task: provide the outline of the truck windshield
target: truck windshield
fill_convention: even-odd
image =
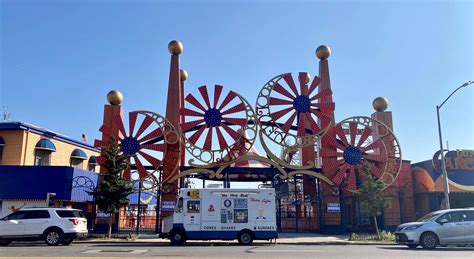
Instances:
[[[176,213],[181,213],[183,210],[183,199],[181,196],[178,200],[175,210]]]

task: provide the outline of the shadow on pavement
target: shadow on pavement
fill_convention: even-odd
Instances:
[[[228,243],[224,242],[214,243],[192,242],[186,242],[186,244],[179,246],[172,246],[168,243],[144,242],[139,242],[135,243],[122,243],[118,246],[123,247],[176,247],[184,247],[182,248],[189,247],[210,247],[215,246],[219,247],[224,246],[233,246],[237,247],[241,246],[237,243]],[[106,244],[90,244],[87,246],[94,247],[117,247],[118,244],[108,243]],[[254,246],[266,246],[273,245],[275,244],[255,243],[251,245]]]
[[[28,247],[41,246],[45,246],[47,245],[43,242],[37,241],[13,241],[12,243],[7,246],[2,246],[2,248],[13,247]]]
[[[474,251],[474,247],[438,247],[435,249],[430,250],[419,247],[415,249],[411,249],[407,247],[399,246],[391,246],[389,247],[378,247],[378,249],[391,250],[398,250],[417,251],[434,251],[439,252],[437,251],[443,252],[462,251]]]

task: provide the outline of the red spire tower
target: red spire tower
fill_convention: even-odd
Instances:
[[[180,126],[181,118],[179,112],[182,102],[183,83],[182,85],[179,61],[179,56],[183,50],[183,46],[181,42],[174,40],[169,43],[168,48],[171,55],[171,59],[167,99],[166,114],[166,118],[177,130]],[[165,151],[163,165],[162,181],[166,184],[167,180],[178,173],[180,163],[182,159],[181,156],[184,150],[180,151],[181,147],[179,143],[165,143]],[[165,186],[164,187],[163,194],[161,198],[162,204],[166,202],[175,202],[178,189],[178,180]],[[161,216],[162,218],[172,214],[172,211],[162,211]]]

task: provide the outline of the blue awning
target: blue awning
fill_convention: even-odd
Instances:
[[[47,193],[56,193],[56,198],[59,200],[77,201],[81,202],[88,201],[93,201],[93,196],[87,193],[94,190],[97,185],[99,174],[92,172],[74,168],[67,166],[10,166],[2,165],[0,168],[0,200],[11,199],[21,200],[34,199],[45,200]],[[149,196],[143,196],[143,200]]]
[[[97,164],[97,160],[96,156],[93,155],[89,158],[88,163],[90,165],[97,165],[98,163]]]
[[[0,147],[3,147],[5,144],[5,142],[3,138],[1,136],[0,139]]]
[[[39,149],[48,150],[55,152],[56,151],[56,147],[55,146],[50,140],[46,139],[42,139],[36,144],[35,149]]]
[[[87,155],[86,154],[83,150],[79,149],[74,149],[72,153],[71,154],[71,158],[74,158],[86,160],[87,159]]]

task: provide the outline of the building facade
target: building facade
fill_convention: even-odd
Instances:
[[[32,207],[47,206],[47,196],[49,192],[55,194],[54,206],[72,207],[82,209],[91,219],[95,210],[92,205],[93,197],[87,193],[96,189],[98,178],[96,157],[100,155],[100,151],[92,146],[82,141],[78,141],[50,130],[26,123],[20,122],[0,122],[0,218],[23,207]]]
[[[35,166],[33,165],[52,166],[70,166],[80,169],[94,171],[98,168],[95,159],[100,154],[99,150],[84,142],[75,140],[55,132],[30,124],[19,122],[2,122],[0,125],[0,165]]]

